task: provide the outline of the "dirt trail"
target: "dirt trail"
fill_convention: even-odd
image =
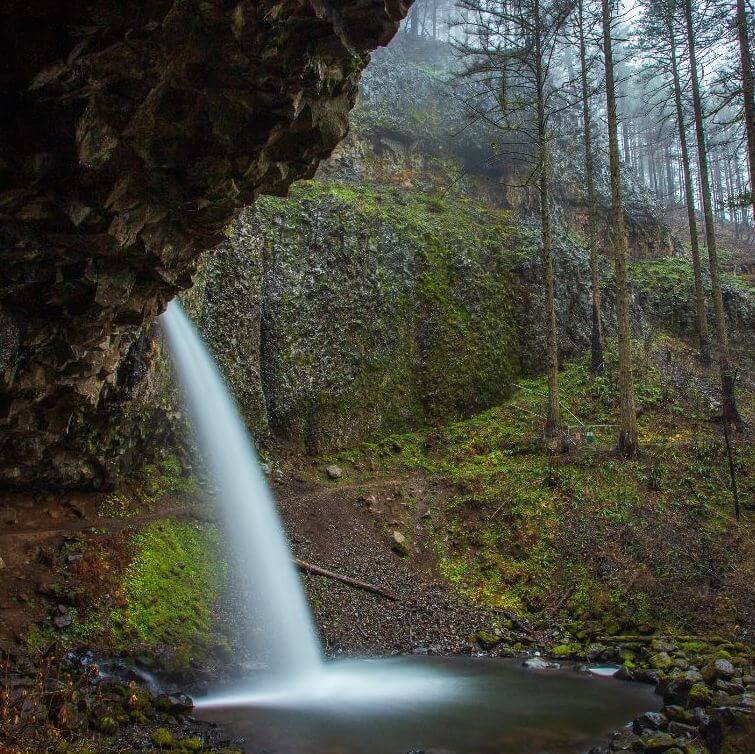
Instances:
[[[427,510],[432,492],[420,476],[379,478],[357,483],[347,479],[331,482],[309,479],[294,470],[273,486],[295,557],[323,568],[393,591],[400,597],[397,603],[315,574],[302,575],[326,649],[337,652],[404,652],[431,646],[446,651],[461,651],[472,633],[489,625],[490,615],[471,608],[456,597],[438,574],[435,562],[421,545],[425,536],[420,513]],[[214,521],[214,512],[202,504],[186,504],[168,495],[153,509],[126,517],[98,516],[104,494],[55,495],[48,495],[41,501],[18,495],[0,497],[0,555],[5,563],[0,581],[0,641],[13,641],[30,624],[47,616],[55,603],[40,593],[40,587],[54,579],[53,570],[40,555],[48,545],[54,547],[82,533],[106,546],[121,533],[167,518]],[[399,528],[413,545],[411,557],[401,557],[391,549],[391,532]],[[413,513],[407,517],[407,498],[414,500]]]

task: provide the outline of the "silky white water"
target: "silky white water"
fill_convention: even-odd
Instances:
[[[253,655],[268,664],[276,675],[285,677],[317,675],[323,665],[318,637],[278,514],[249,436],[221,375],[207,349],[178,302],[173,300],[161,318],[179,380],[182,385],[203,459],[212,477],[231,552],[231,561],[239,577],[239,589],[252,623],[249,633],[249,648]]]
[[[255,672],[241,685],[198,701],[198,706],[209,707],[237,704],[261,706],[316,706],[348,700],[352,704],[402,704],[402,700],[421,698],[429,702],[461,693],[460,683],[449,684],[445,674],[436,669],[404,667],[367,660],[324,664],[314,623],[271,495],[246,429],[213,358],[177,301],[171,303],[162,318],[176,372],[184,390],[202,456],[215,485],[217,499],[222,515],[241,593],[253,627],[249,632],[249,653],[269,666],[270,672]]]

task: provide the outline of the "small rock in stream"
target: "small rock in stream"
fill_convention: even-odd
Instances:
[[[556,669],[560,668],[560,664],[556,662],[548,661],[540,657],[533,657],[524,661],[522,665],[527,668],[535,670]]]

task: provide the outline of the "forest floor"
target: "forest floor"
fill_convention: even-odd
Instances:
[[[359,654],[487,652],[505,656],[537,648],[560,659],[623,661],[628,675],[667,661],[649,644],[656,636],[674,637],[677,663],[722,659],[750,663],[755,625],[754,451],[750,436],[737,435],[736,467],[743,511],[735,520],[720,427],[715,421],[715,376],[698,371],[690,348],[664,337],[636,352],[641,455],[631,462],[617,458],[612,451],[611,351],[605,377],[590,376],[584,359],[566,365],[560,379],[570,430],[568,451],[539,439],[544,387],[542,379],[523,380],[508,403],[467,420],[399,435],[322,458],[269,459],[271,482],[296,558],[396,593],[395,601],[314,574],[303,577],[326,651],[332,655]],[[194,692],[222,674],[244,672],[232,591],[220,551],[216,514],[191,475],[170,455],[115,492],[91,494],[4,495],[0,505],[0,656],[29,683],[66,652],[92,652],[93,659],[120,656]],[[165,728],[186,740],[196,737],[190,722],[145,704],[138,712],[149,723],[127,745],[150,748],[154,731]],[[755,421],[752,385],[741,384],[740,408],[751,427]],[[93,726],[98,735],[110,735],[110,715],[95,708]],[[218,733],[198,732],[213,751],[222,744]],[[0,738],[2,742],[3,698],[0,692]]]

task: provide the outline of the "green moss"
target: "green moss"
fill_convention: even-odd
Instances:
[[[83,642],[107,641],[121,650],[170,648],[171,667],[179,669],[185,666],[189,659],[217,642],[215,614],[215,607],[225,574],[225,564],[219,556],[219,535],[214,527],[168,519],[148,526],[132,539],[133,557],[122,577],[116,601],[122,606],[115,608],[106,606],[81,618],[76,617],[70,631],[71,637]]]
[[[150,733],[150,739],[155,746],[160,749],[170,749],[174,747],[175,741],[172,733],[167,728],[158,728]]]
[[[712,701],[712,692],[710,688],[703,683],[697,682],[689,689],[689,702],[690,706],[708,706]]]
[[[570,455],[549,455],[540,439],[548,389],[544,377],[518,381],[518,390],[510,401],[468,419],[417,432],[394,435],[332,457],[393,476],[407,470],[421,471],[448,491],[432,501],[431,516],[423,520],[427,544],[437,555],[440,572],[468,600],[521,613],[539,613],[569,590],[573,590],[562,609],[585,625],[584,638],[590,636],[590,625],[603,635],[630,632],[640,626],[690,632],[687,598],[667,599],[668,595],[696,593],[695,572],[677,549],[670,549],[662,531],[695,531],[698,541],[734,565],[737,557],[726,545],[731,531],[731,500],[727,487],[715,470],[721,462],[721,440],[703,413],[697,414],[659,372],[652,349],[678,348],[678,343],[664,338],[650,348],[634,344],[634,362],[637,391],[645,410],[638,422],[643,451],[635,461],[624,461],[613,456],[617,408],[614,397],[615,343],[607,342],[607,373],[593,378],[587,357],[565,364],[559,379],[562,403],[584,422],[612,426],[595,428],[595,443],[577,442]],[[744,469],[755,460],[755,449],[739,446],[742,485],[751,484]],[[614,574],[606,579],[599,560],[610,563]],[[742,407],[752,402],[750,393],[741,392]]]
[[[277,262],[288,277],[310,276],[312,260],[301,246],[315,247],[326,275],[316,288],[316,302],[304,302],[302,296],[282,294],[275,307],[277,320],[275,364],[268,370],[272,382],[267,391],[276,396],[270,407],[272,425],[290,442],[316,452],[347,446],[356,440],[464,416],[506,398],[519,371],[519,340],[514,313],[513,267],[521,238],[510,213],[492,210],[461,198],[367,186],[343,185],[311,181],[295,184],[288,199],[261,197],[254,209]],[[312,326],[315,316],[306,306],[319,314],[332,310],[338,337]],[[329,263],[340,253],[349,257],[349,266]],[[323,348],[338,357],[325,364],[319,355]],[[308,390],[289,391],[290,384],[311,385]],[[321,238],[312,217],[325,226]]]
[[[582,648],[580,644],[571,643],[569,644],[563,644],[555,646],[550,650],[550,654],[555,658],[567,658],[579,656],[582,652]]]

